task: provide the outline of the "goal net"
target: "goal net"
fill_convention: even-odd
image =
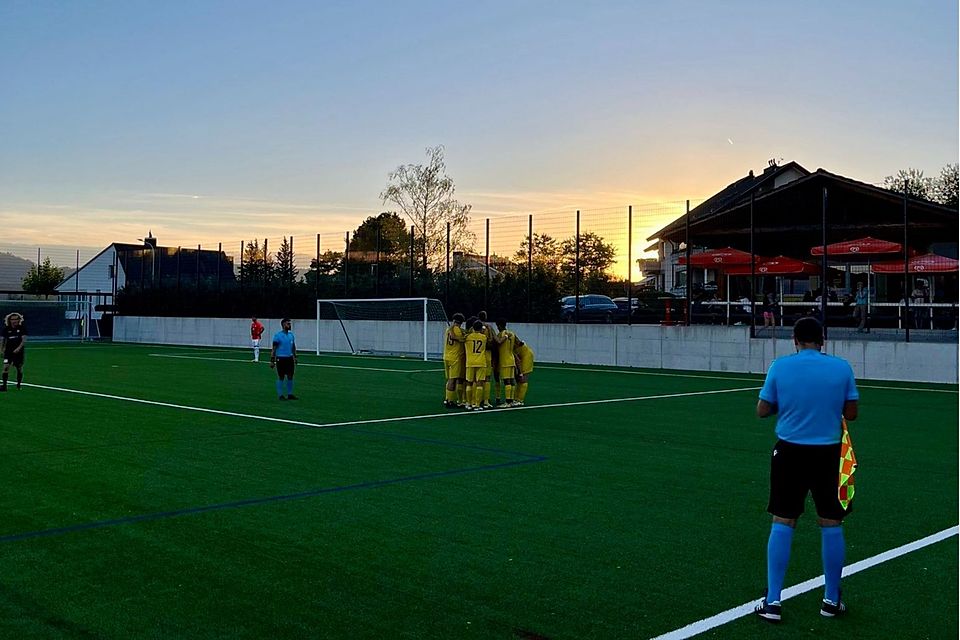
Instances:
[[[22,315],[29,340],[83,340],[99,338],[99,328],[91,319],[91,305],[90,301],[18,300],[2,299],[0,303],[0,322],[10,313],[18,313]]]
[[[442,304],[439,300],[427,298],[395,298],[391,299],[322,299],[317,301],[317,352],[340,352],[358,354],[400,355],[422,357],[425,361],[431,357],[440,357],[442,353],[443,332],[446,328],[447,316]]]

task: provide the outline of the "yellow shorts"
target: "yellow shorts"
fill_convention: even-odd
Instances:
[[[534,367],[534,359],[532,355],[527,356],[521,357],[520,364],[520,370],[521,374],[525,375],[533,371]]]
[[[484,382],[485,367],[477,366],[468,366],[466,369],[466,382]]]
[[[446,378],[447,380],[456,379],[460,379],[464,377],[464,361],[462,360],[449,361],[445,360],[444,362]]]
[[[514,366],[499,367],[499,374],[501,381],[510,379],[514,378],[514,374],[515,368]]]

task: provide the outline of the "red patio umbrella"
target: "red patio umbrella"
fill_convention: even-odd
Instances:
[[[735,265],[750,264],[751,257],[750,253],[729,247],[718,249],[712,249],[702,252],[692,254],[690,260],[692,267],[705,268],[722,268],[728,265]],[[679,265],[686,265],[686,260],[685,256],[680,256]]]
[[[911,257],[908,262],[908,269],[910,273],[938,273],[957,272],[960,261],[930,253]],[[904,272],[904,262],[900,261],[887,261],[873,264],[871,268],[874,273],[894,274]]]
[[[815,275],[820,273],[821,269],[818,265],[785,256],[778,256],[773,258],[758,258],[755,268],[756,274],[761,276],[772,275]],[[724,269],[725,273],[729,275],[751,275],[750,264],[737,265]]]
[[[897,253],[902,253],[904,245],[897,243],[869,237],[836,243],[826,245],[828,256],[847,256],[870,255]],[[815,256],[822,256],[824,247],[819,245],[811,248],[810,253]]]

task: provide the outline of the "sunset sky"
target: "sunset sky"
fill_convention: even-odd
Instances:
[[[443,143],[460,200],[473,204],[475,217],[704,198],[775,157],[874,183],[908,165],[933,174],[958,158],[958,21],[956,0],[825,2],[511,2],[121,1],[60,2],[6,0],[0,7],[0,251],[7,244],[104,246],[112,241],[134,241],[149,228],[167,245],[230,241],[247,237],[343,232],[384,208],[378,198],[391,168],[423,160],[426,147]]]

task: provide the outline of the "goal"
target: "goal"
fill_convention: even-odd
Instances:
[[[446,326],[447,316],[440,300],[428,298],[391,298],[387,299],[317,299],[317,352],[342,352],[356,354],[368,353],[373,354],[415,356],[428,360],[431,356],[440,357],[442,350],[442,333]]]
[[[22,315],[29,340],[86,340],[99,338],[99,325],[92,318],[92,302],[85,300],[18,300],[2,299],[0,303],[0,323],[10,313],[18,313]]]

